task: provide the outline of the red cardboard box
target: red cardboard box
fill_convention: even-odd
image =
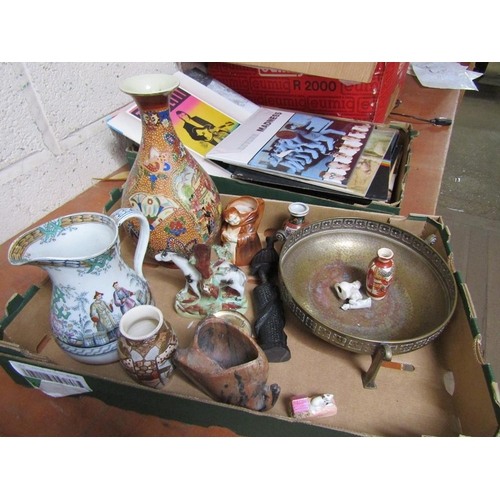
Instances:
[[[376,66],[370,83],[349,82],[342,80],[310,75],[298,72],[291,72],[273,68],[253,67],[227,63],[208,63],[207,69],[210,75],[247,98],[260,105],[316,114],[341,117],[379,123],[383,123],[394,106],[404,81],[409,63],[393,62],[378,62]]]

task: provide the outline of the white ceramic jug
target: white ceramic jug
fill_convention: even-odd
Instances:
[[[142,266],[148,244],[150,231],[146,217],[134,208],[118,209],[109,216],[98,213],[79,213],[60,217],[24,233],[12,243],[8,255],[11,265],[34,265],[43,268],[48,274],[52,282],[52,295],[50,307],[50,321],[55,340],[67,354],[81,362],[92,364],[110,363],[118,360],[117,343],[120,319],[127,310],[139,304],[154,304],[150,289],[142,271]],[[120,252],[119,228],[127,219],[136,218],[140,220],[140,233],[134,256],[134,271],[125,263]]]

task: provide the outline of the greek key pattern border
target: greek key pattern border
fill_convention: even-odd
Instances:
[[[326,327],[314,319],[297,304],[286,290],[283,285],[281,288],[283,299],[294,315],[304,326],[307,330],[331,344],[346,350],[360,354],[365,354],[374,355],[376,348],[383,342],[372,342],[368,340],[359,340],[338,332]],[[430,335],[423,338],[406,342],[391,342],[390,346],[393,354],[400,354],[405,353],[422,348],[436,339],[440,334],[445,326],[437,330]]]

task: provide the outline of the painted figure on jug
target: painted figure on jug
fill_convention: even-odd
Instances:
[[[114,339],[118,338],[119,332],[119,324],[113,315],[113,303],[106,303],[103,299],[103,293],[96,291],[94,296],[94,300],[90,307],[90,316],[92,321],[93,321],[96,332],[84,337],[84,346],[99,345],[103,345]]]
[[[114,302],[116,306],[120,307],[121,313],[123,314],[132,308],[136,305],[136,301],[132,297],[134,293],[124,288],[119,286],[118,282],[114,282],[113,287],[115,290],[113,294]]]

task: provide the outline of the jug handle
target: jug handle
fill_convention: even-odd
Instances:
[[[132,218],[138,218],[140,225],[140,232],[134,256],[134,270],[141,278],[145,279],[142,269],[143,264],[149,242],[150,232],[149,224],[147,218],[138,210],[131,208],[120,208],[111,214],[110,217],[114,220],[118,227],[119,227],[126,221]]]

